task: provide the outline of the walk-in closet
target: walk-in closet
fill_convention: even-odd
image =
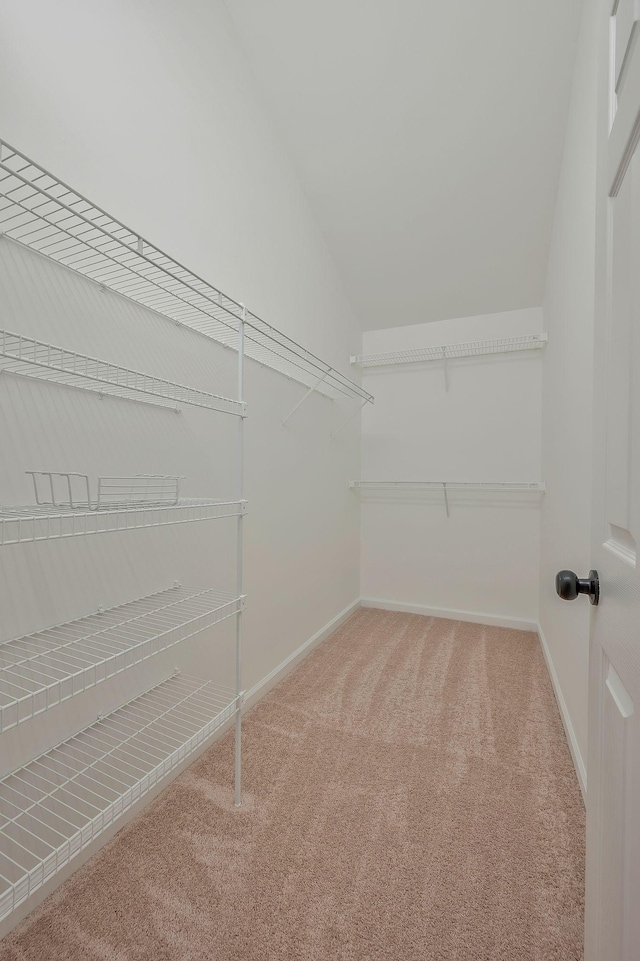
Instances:
[[[640,475],[637,375],[640,58],[637,0],[583,0],[444,4],[358,0],[59,1],[1,0],[0,13],[0,961],[637,961],[640,917],[637,750]]]

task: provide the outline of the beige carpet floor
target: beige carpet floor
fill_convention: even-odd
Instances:
[[[360,610],[245,717],[245,802],[240,812],[231,807],[233,741],[227,734],[1,944],[0,961],[374,961],[573,961],[582,957],[584,810],[537,636],[528,633],[390,612]]]

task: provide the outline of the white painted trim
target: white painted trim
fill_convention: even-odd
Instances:
[[[538,627],[537,622],[522,618],[481,612],[439,608],[375,598],[361,598],[362,607],[381,609],[463,621],[468,622],[528,631],[537,633]]]
[[[323,627],[293,652],[255,685],[245,693],[244,709],[251,707],[279,682],[294,666],[316,646],[322,642],[357,610],[362,605],[358,598],[345,608]]]
[[[547,667],[562,720],[573,761],[576,774],[585,806],[587,802],[587,773],[586,769],[567,707],[544,633],[540,624],[537,624],[537,630],[541,646]]]

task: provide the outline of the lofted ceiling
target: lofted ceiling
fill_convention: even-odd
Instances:
[[[226,5],[271,117],[289,154],[364,330],[541,305],[582,0],[279,0],[226,0]]]

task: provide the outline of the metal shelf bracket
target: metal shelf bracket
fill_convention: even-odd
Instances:
[[[311,394],[318,390],[319,386],[324,382],[329,372],[330,371],[325,371],[307,391],[298,403],[294,407],[288,415],[281,421],[281,427],[284,428],[294,413],[298,410]]]

